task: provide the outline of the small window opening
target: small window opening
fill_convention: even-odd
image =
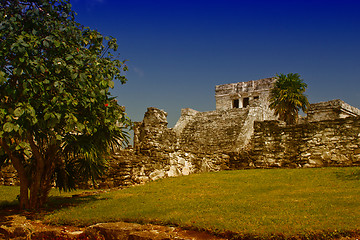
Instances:
[[[259,96],[254,96],[254,100],[258,100],[259,98]]]
[[[233,99],[233,108],[239,108],[239,99],[235,99],[234,101]]]
[[[244,98],[243,101],[243,108],[246,108],[249,104],[249,98]]]

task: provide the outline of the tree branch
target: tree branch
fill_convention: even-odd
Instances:
[[[102,53],[100,58],[103,58],[105,54],[109,48],[109,46],[107,46],[103,53]]]
[[[41,152],[40,152],[38,147],[35,143],[32,135],[30,134],[28,138],[28,141],[30,145],[32,152],[33,156],[34,154],[35,159],[39,160],[41,162],[39,162],[43,167],[44,163],[44,160],[42,155]]]
[[[18,171],[19,175],[24,174],[25,174],[25,169],[20,159],[16,156],[14,154],[10,149],[10,148],[6,142],[4,138],[0,138],[0,144],[1,146],[9,157],[14,166],[14,168]]]

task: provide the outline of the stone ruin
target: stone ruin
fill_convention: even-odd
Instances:
[[[253,126],[255,121],[276,120],[274,113],[269,107],[269,95],[276,78],[267,78],[254,81],[242,82],[229,84],[219,85],[215,87],[216,110],[207,112],[199,112],[189,108],[181,110],[181,116],[173,129],[180,141],[182,145],[187,144],[191,142],[194,150],[200,147],[207,152],[228,150],[236,150],[243,149],[248,143],[253,133]]]
[[[307,121],[311,122],[327,120],[332,120],[345,118],[350,117],[356,117],[360,116],[360,109],[353,107],[339,99],[335,99],[337,100],[332,100],[330,101],[311,104],[310,105],[307,115]]]
[[[216,110],[229,110],[233,108],[245,108],[249,106],[253,107],[257,106],[261,108],[262,112],[267,114],[262,120],[266,120],[266,118],[273,118],[273,112],[269,108],[269,98],[270,92],[276,79],[274,78],[266,78],[264,79],[256,80],[245,82],[241,82],[221,85],[217,85],[215,88]]]
[[[288,126],[277,120],[269,106],[269,95],[276,78],[267,78],[258,80],[220,85],[215,87],[216,110],[207,112],[201,112],[187,108],[181,110],[181,117],[173,128],[168,128],[167,115],[165,111],[150,106],[145,114],[143,121],[134,123],[134,147],[115,152],[109,159],[110,167],[106,175],[99,182],[98,187],[105,188],[132,185],[167,177],[172,177],[202,172],[237,169],[258,168],[288,167],[292,168],[334,166],[360,166],[360,110],[339,100],[311,104],[307,116],[302,118],[297,125]],[[4,182],[9,180],[0,180]]]

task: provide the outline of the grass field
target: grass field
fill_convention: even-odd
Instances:
[[[0,209],[4,207],[10,206],[14,206],[18,204],[17,197],[17,196],[19,193],[19,187],[4,186],[0,186]]]
[[[206,230],[217,233],[233,232],[241,236],[252,236],[267,237],[271,235],[288,237],[295,236],[307,236],[316,235],[328,237],[339,234],[360,233],[360,168],[317,168],[315,169],[284,169],[225,171],[214,173],[207,173],[159,180],[145,185],[140,185],[117,191],[113,191],[88,198],[74,206],[60,209],[45,216],[44,221],[54,224],[88,225],[100,222],[116,221],[147,222],[180,226],[188,228]],[[14,194],[6,194],[10,189],[1,186],[0,195],[7,195],[6,201],[13,201]]]
[[[60,192],[54,188],[50,193],[49,202],[47,205],[47,209],[54,208],[58,208],[64,205],[76,205],[80,203],[87,202],[91,201],[97,197],[91,196],[84,198],[72,198],[72,195],[83,194],[85,190],[78,189],[74,191],[68,192]],[[20,189],[18,186],[0,186],[0,209],[10,207],[14,207],[18,206],[18,202],[17,197],[19,195]],[[94,192],[98,192],[95,190],[86,190],[87,193]]]

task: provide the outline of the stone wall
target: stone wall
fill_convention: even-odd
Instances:
[[[200,112],[190,109],[183,109],[182,112],[181,117],[172,130],[175,133],[176,139],[172,141],[177,143],[179,149],[190,152],[197,153],[208,153],[227,152],[238,151],[247,145],[253,133],[253,122],[258,121],[276,119],[272,114],[270,114],[260,106],[254,104],[245,108],[235,108],[227,110],[218,110],[206,112]]]
[[[221,110],[206,112],[199,112],[185,125],[183,129],[178,135],[179,148],[187,152],[198,153],[213,153],[233,150],[240,135],[245,133],[248,130],[243,131],[242,126],[244,126],[250,110],[248,107],[243,109],[232,109],[227,111]],[[174,126],[175,131],[177,126]]]
[[[159,175],[163,177],[168,177],[186,175],[193,173],[207,171],[217,171],[227,169],[227,161],[229,156],[222,154],[226,148],[231,149],[234,147],[238,136],[237,134],[229,134],[226,138],[225,134],[233,132],[240,132],[242,126],[245,118],[240,116],[247,115],[249,109],[234,109],[233,113],[221,111],[216,112],[201,113],[191,109],[186,109],[182,111],[182,116],[174,129],[167,128],[166,112],[155,108],[149,108],[145,114],[143,121],[135,124],[134,153],[139,157],[146,157],[155,161],[144,168],[145,174],[141,179],[148,180],[153,180],[153,177]],[[221,122],[229,122],[231,117],[232,124],[221,124]],[[158,167],[150,167],[155,164]]]
[[[109,160],[109,167],[105,175],[99,180],[98,179],[96,188],[107,188],[120,187],[144,183],[162,178],[181,176],[201,172],[218,171],[228,169],[228,161],[230,157],[228,155],[210,154],[197,154],[197,155],[179,150],[172,152],[163,153],[155,150],[151,151],[152,157],[145,154],[137,153],[132,149],[125,149],[111,156]],[[92,183],[88,182],[79,185],[80,188],[93,188]]]
[[[339,99],[329,101],[310,104],[307,115],[307,119],[306,120],[310,122],[317,121],[336,119],[350,117],[350,116],[355,117],[360,116],[360,109],[354,107],[350,105]]]
[[[164,171],[164,177],[171,176],[187,175],[193,173],[208,171],[216,171],[235,168],[247,168],[252,166],[248,153],[247,147],[253,133],[254,122],[263,120],[265,114],[261,107],[254,105],[246,108],[237,108],[226,110],[218,110],[207,112],[199,112],[192,109],[183,109],[180,119],[173,129],[167,127],[166,112],[155,108],[148,108],[143,121],[135,124],[135,130],[134,145],[136,154],[154,159],[167,166]],[[265,118],[275,118],[269,115]]]
[[[219,110],[203,113],[190,109],[184,109],[177,125],[172,129],[167,128],[166,113],[160,109],[149,108],[142,123],[138,123],[137,131],[139,132],[138,147],[134,152],[140,156],[146,156],[157,164],[158,168],[151,168],[151,164],[147,165],[145,173],[142,178],[146,181],[154,179],[149,176],[170,177],[200,172],[233,169],[285,167],[295,168],[300,167],[347,166],[360,166],[360,117],[340,118],[315,122],[305,121],[301,124],[290,126],[275,120],[269,121],[258,121],[258,115],[262,110],[255,107],[241,109]],[[250,131],[252,135],[244,137],[243,134]]]
[[[166,128],[168,124],[167,119],[167,113],[163,111],[152,107],[148,109],[146,113],[145,113],[143,121],[135,123],[134,130],[134,146],[137,152],[139,152],[145,155],[151,156],[153,152],[166,152],[173,151],[177,146],[176,141],[177,141],[175,132],[171,129]]]
[[[254,128],[255,128],[252,140],[252,151],[251,155],[254,166],[259,167],[313,167],[336,166],[360,166],[360,117],[349,117],[347,118],[305,123],[293,126],[285,126],[276,121],[272,121],[256,122]]]
[[[10,186],[19,185],[18,176],[16,171],[12,165],[7,165],[0,167],[0,185]]]

